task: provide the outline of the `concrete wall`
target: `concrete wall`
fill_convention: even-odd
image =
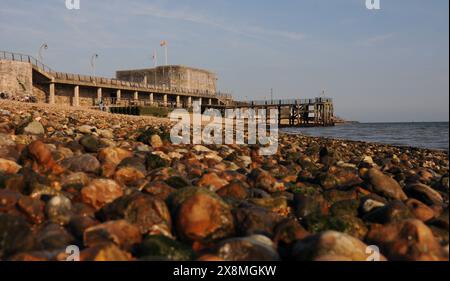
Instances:
[[[217,78],[214,73],[205,70],[181,66],[160,66],[160,67],[149,69],[116,71],[116,78],[120,80],[151,84],[149,85],[165,86],[173,88],[184,89],[191,91],[197,91],[212,93],[216,93],[216,84]]]
[[[44,88],[46,87],[42,85],[35,84],[34,86],[33,84],[32,90],[33,96],[37,98],[37,102],[43,102],[41,103],[48,102],[48,90]]]
[[[6,61],[0,60],[0,92],[6,93],[15,98],[19,98],[33,95],[32,74],[32,68],[31,64],[23,62]]]

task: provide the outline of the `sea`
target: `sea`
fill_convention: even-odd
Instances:
[[[387,144],[398,146],[403,146],[442,150],[449,151],[449,122],[413,122],[411,123],[354,123],[340,124],[333,127],[283,128],[281,131],[288,133],[320,137],[325,137],[337,139],[360,141]]]

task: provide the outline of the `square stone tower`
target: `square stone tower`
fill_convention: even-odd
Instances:
[[[194,92],[212,94],[216,94],[216,85],[217,79],[216,74],[206,70],[183,66],[177,65],[169,65],[167,66],[160,66],[155,68],[134,70],[122,70],[116,72],[116,78],[120,80],[143,83],[159,87],[167,87],[172,89],[176,89],[181,92]]]

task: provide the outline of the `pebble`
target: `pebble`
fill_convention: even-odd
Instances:
[[[335,231],[327,231],[322,233],[306,237],[306,238],[297,242],[293,249],[293,255],[296,260],[301,261],[311,260],[322,261],[334,261],[338,260],[355,261],[367,261],[370,255],[366,251],[368,245],[357,239],[349,235]],[[382,256],[380,256],[381,261],[386,259]]]
[[[17,202],[17,206],[19,210],[20,210],[25,214],[29,221],[35,224],[41,224],[45,219],[44,209],[45,205],[41,200],[36,199],[26,196],[22,196]]]
[[[118,147],[106,147],[108,148],[101,149],[98,154],[98,158],[102,164],[101,168],[102,170],[102,175],[106,177],[108,177],[112,176],[118,164],[124,159],[130,157],[132,157],[132,152]]]
[[[415,198],[428,205],[442,205],[444,200],[443,199],[439,192],[424,184],[416,183],[417,184],[412,184],[408,186],[406,190],[409,195],[414,198]]]
[[[403,201],[407,199],[407,197],[402,188],[397,181],[375,168],[371,168],[368,172],[368,176],[371,184],[372,184],[375,191],[381,195],[383,195],[393,199],[401,200]]]
[[[83,238],[83,242],[84,246],[88,247],[92,247],[96,245],[111,242],[115,244],[121,248],[128,251],[132,249],[133,246],[137,245],[141,242],[142,238],[140,233],[139,228],[125,220],[118,220],[114,221],[110,221],[87,228],[84,232]]]
[[[22,167],[22,166],[13,161],[6,159],[0,158],[0,173],[11,174],[16,174]]]
[[[99,140],[94,136],[90,135],[86,135],[82,137],[81,137],[79,141],[79,142],[84,148],[86,152],[90,153],[94,153],[98,152],[100,145]]]
[[[433,235],[432,232],[422,221],[415,219],[410,219],[399,222],[391,223],[392,224],[374,226],[369,233],[367,239],[372,243],[379,246],[382,251],[390,260],[423,261],[434,261],[445,260],[444,250]]]
[[[133,256],[129,253],[120,249],[120,248],[113,243],[108,243],[106,244],[102,244],[82,250],[80,254],[80,261],[131,261]]]
[[[140,260],[149,260],[156,261],[154,260],[173,261],[186,261],[193,260],[195,256],[194,251],[188,246],[178,241],[174,240],[162,235],[148,235],[138,247],[137,250]]]
[[[279,255],[276,250],[275,246],[272,241],[268,237],[261,235],[253,235],[248,237],[238,238],[231,238],[219,243],[214,251],[216,256],[226,261],[279,261],[280,259]]]
[[[65,225],[70,222],[71,217],[71,213],[72,205],[71,200],[66,197],[67,196],[59,195],[55,196],[48,201],[46,205],[46,214],[49,220],[56,224]]]
[[[43,135],[45,132],[45,130],[41,123],[37,121],[31,121],[23,130],[23,131],[25,134],[36,135]]]
[[[203,187],[209,189],[214,192],[219,190],[223,187],[228,184],[228,181],[220,177],[215,173],[209,173],[205,174],[198,180],[197,185],[201,187]]]
[[[160,136],[156,134],[155,134],[150,137],[150,145],[154,148],[159,148],[163,146],[163,143]]]
[[[186,196],[180,205],[179,205],[175,222],[177,232],[184,241],[191,241],[208,242],[224,238],[234,233],[234,222],[230,207],[220,199],[206,191],[202,191],[202,188],[197,188],[199,189]]]
[[[100,216],[105,220],[111,220],[124,219],[137,226],[142,234],[161,234],[171,237],[171,231],[172,219],[168,208],[164,201],[155,197],[137,191],[124,196],[105,206],[100,211]]]
[[[100,170],[100,163],[97,158],[89,154],[81,154],[83,155],[79,155],[64,159],[61,163],[61,164],[64,168],[73,172],[80,172],[98,174]]]
[[[405,203],[416,218],[424,222],[426,222],[432,220],[435,216],[436,215],[434,211],[429,207],[425,204],[416,199],[410,198]]]
[[[122,196],[123,192],[122,188],[116,181],[108,179],[93,179],[90,184],[82,188],[81,193],[82,201],[92,206],[97,209],[99,209],[108,203],[109,203]]]
[[[19,252],[28,250],[34,248],[34,241],[31,230],[30,226],[23,217],[15,215],[5,214],[0,213],[0,258],[3,259],[9,256]]]
[[[96,132],[97,128],[93,126],[87,125],[82,125],[78,127],[77,126],[76,130],[81,133],[84,134],[90,134],[94,132]]]
[[[53,158],[52,153],[48,146],[41,141],[38,140],[33,142],[28,145],[28,149],[29,153],[39,166],[37,170],[44,172],[51,171],[56,174],[60,174],[65,171],[60,165],[55,162]]]

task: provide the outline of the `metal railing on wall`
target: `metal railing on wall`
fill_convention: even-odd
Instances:
[[[136,90],[141,89],[145,89],[149,92],[153,91],[158,92],[178,93],[206,97],[220,97],[228,99],[233,99],[230,94],[219,92],[214,93],[206,90],[195,90],[183,88],[155,85],[136,82],[125,81],[112,78],[108,78],[96,76],[92,76],[76,74],[60,72],[55,71],[32,56],[24,54],[5,51],[0,51],[0,59],[12,61],[26,62],[31,64],[38,69],[48,74],[57,79],[62,80],[84,82],[109,86],[119,86],[131,88]]]
[[[29,55],[4,51],[0,51],[0,59],[12,61],[25,62],[30,63],[37,68],[45,72],[53,72],[51,68],[47,66],[35,58]]]

